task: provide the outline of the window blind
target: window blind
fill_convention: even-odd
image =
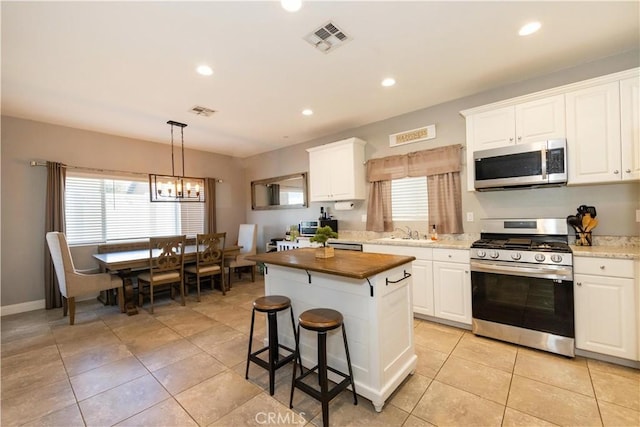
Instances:
[[[204,203],[151,203],[150,198],[148,181],[136,178],[117,178],[101,176],[89,176],[68,171],[65,185],[65,207],[66,235],[70,244],[84,244],[105,242],[115,240],[147,238],[153,236],[184,234],[193,236],[204,231]]]
[[[428,221],[428,202],[427,181],[425,176],[398,179],[391,180],[391,187],[392,217],[393,221]]]

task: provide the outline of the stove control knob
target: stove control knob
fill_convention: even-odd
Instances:
[[[535,255],[535,260],[539,262],[543,262],[545,259],[546,258],[544,254],[539,253]]]
[[[486,256],[486,252],[483,250],[478,250],[477,252],[477,256],[480,258],[484,258]]]
[[[518,252],[514,252],[516,253],[511,254],[511,258],[516,261],[521,259],[521,254]]]
[[[499,253],[496,251],[492,251],[490,255],[491,258],[493,259],[497,259],[499,257]]]
[[[558,263],[562,261],[562,256],[558,254],[555,254],[551,256],[551,260],[554,262]]]

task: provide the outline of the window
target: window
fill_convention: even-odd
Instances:
[[[68,171],[65,186],[65,217],[67,238],[70,244],[100,243],[113,240],[145,238],[155,236],[182,234],[193,236],[204,231],[204,203],[150,203],[148,180],[140,178],[101,176]]]
[[[392,221],[428,221],[428,202],[427,181],[425,176],[415,177],[391,180]]]

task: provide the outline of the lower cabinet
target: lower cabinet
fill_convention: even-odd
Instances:
[[[382,253],[413,256],[417,259],[412,263],[413,277],[412,285],[413,313],[431,316],[464,324],[471,325],[471,289],[468,250],[415,247],[411,246],[379,245],[363,244],[363,252]]]
[[[574,292],[576,348],[632,360],[640,360],[638,347],[639,343],[638,310],[640,304],[638,284],[636,279],[638,266],[631,260],[583,257],[576,256],[574,262]]]
[[[434,249],[433,275],[434,303],[435,317],[470,325],[472,321],[469,252],[464,250]]]

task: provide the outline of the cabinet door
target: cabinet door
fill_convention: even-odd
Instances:
[[[571,92],[566,94],[566,104],[568,159],[568,184],[612,182],[621,180],[620,119],[619,83],[615,82]]]
[[[441,262],[433,262],[434,276],[434,304],[435,316],[441,318],[471,325],[471,287],[469,269],[469,265],[465,264]]]
[[[434,316],[434,298],[432,262],[424,260],[416,260],[412,262],[413,276],[413,289],[412,293],[413,297],[413,312],[426,315]]]
[[[328,174],[330,178],[330,190],[331,200],[345,200],[350,198],[354,198],[355,180],[355,169],[354,148],[352,144],[334,147],[330,151],[330,158],[325,171],[330,171]]]
[[[520,104],[515,106],[516,130],[516,143],[538,142],[550,139],[562,138],[566,137],[565,114],[565,106],[564,95],[560,95]]]
[[[637,335],[637,323],[635,310],[634,285],[633,279],[579,274],[574,274],[575,323],[576,347],[582,349],[633,360],[638,360]]]
[[[636,77],[620,81],[621,128],[622,174],[622,180],[640,180],[640,100],[639,79]]]
[[[467,149],[472,152],[487,149],[507,146],[515,143],[515,110],[512,106],[475,114],[467,118],[468,123],[467,136],[467,140],[470,145]]]
[[[310,153],[309,158],[309,172],[310,202],[331,200],[331,180],[328,178],[332,169],[326,166],[331,164],[332,156],[332,152],[329,150],[321,150]]]

